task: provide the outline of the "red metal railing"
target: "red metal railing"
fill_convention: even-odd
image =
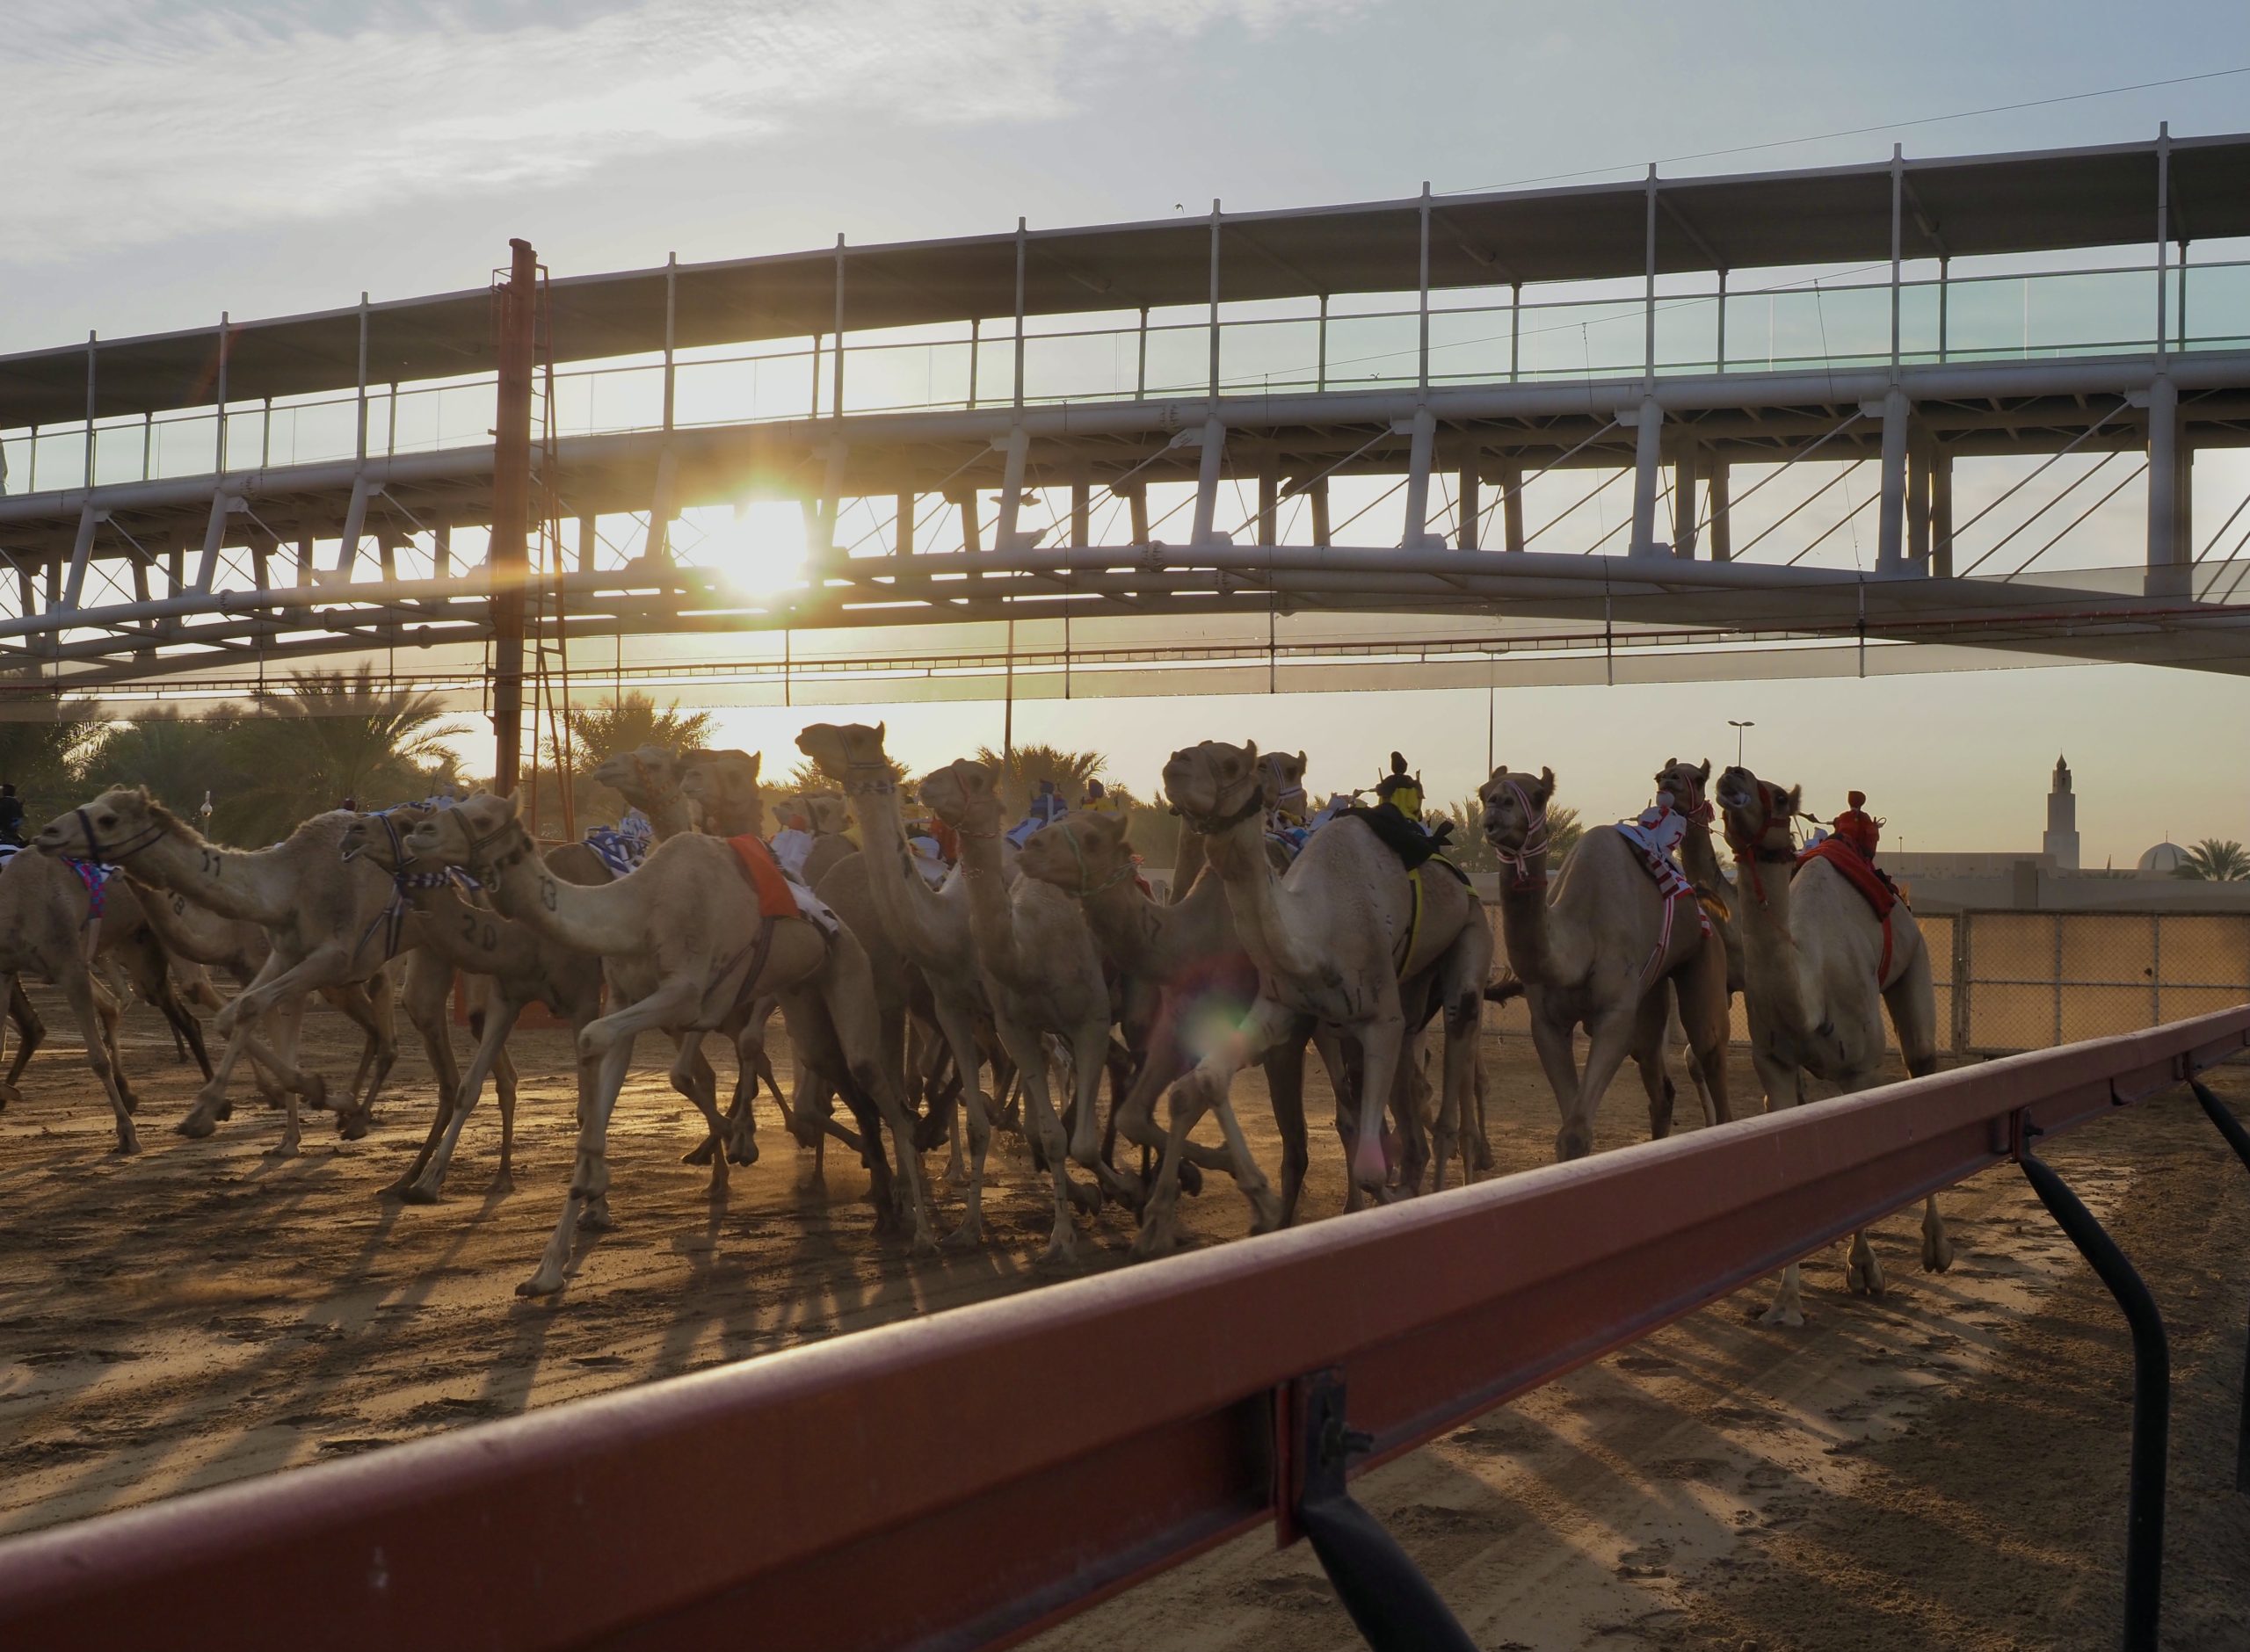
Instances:
[[[0,1646],[559,1648],[571,1646],[948,1648],[1007,1642],[1290,1507],[1293,1380],[1339,1366],[1375,1463],[1676,1318],[1869,1221],[2010,1157],[2031,1126],[2050,1136],[2250,1049],[2250,1006],[2145,1032],[1996,1061],[894,1326],[0,1544]]]

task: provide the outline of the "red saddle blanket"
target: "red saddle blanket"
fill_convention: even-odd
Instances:
[[[1796,864],[1797,870],[1817,859],[1825,859],[1868,902],[1882,925],[1883,947],[1877,972],[1879,982],[1887,979],[1893,953],[1891,913],[1898,902],[1898,892],[1862,853],[1844,840],[1831,837],[1802,851]]]
[[[736,854],[744,876],[757,895],[761,916],[769,918],[796,917],[802,916],[788,881],[766,844],[753,835],[744,835],[727,839]]]

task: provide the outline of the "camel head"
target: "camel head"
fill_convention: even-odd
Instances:
[[[884,743],[887,726],[822,724],[809,725],[797,736],[796,746],[824,774],[843,786],[847,792],[890,789],[891,773]]]
[[[660,808],[678,792],[679,785],[679,758],[674,751],[663,746],[650,744],[606,758],[593,772],[593,779],[622,795],[629,804],[645,810]]]
[[[1654,777],[1658,791],[1670,794],[1678,810],[1692,818],[1708,822],[1711,815],[1708,792],[1713,766],[1708,758],[1698,764],[1670,757]]]
[[[1081,813],[1067,816],[1034,833],[1025,843],[1019,863],[1020,871],[1078,897],[1092,895],[1134,876],[1133,856],[1123,822],[1112,815]]]
[[[1308,764],[1304,751],[1293,754],[1269,750],[1259,758],[1259,766],[1266,781],[1268,805],[1276,805],[1294,795],[1302,803],[1303,794],[1303,780]]]
[[[1746,768],[1730,765],[1718,779],[1715,797],[1724,819],[1725,839],[1738,859],[1752,857],[1766,859],[1793,859],[1793,822],[1801,810],[1801,786],[1784,790],[1776,784],[1763,781]]]
[[[1504,765],[1496,769],[1478,793],[1483,804],[1482,831],[1503,863],[1514,866],[1520,877],[1527,875],[1526,864],[1548,848],[1547,810],[1556,788],[1552,769],[1543,767],[1535,778],[1527,772],[1513,772]]]
[[[387,873],[396,874],[408,870],[416,855],[406,841],[415,827],[440,810],[426,803],[401,804],[387,810],[353,814],[341,837],[342,858],[346,860],[365,858]]]
[[[692,750],[681,753],[678,763],[679,789],[695,812],[700,830],[722,835],[764,834],[765,802],[758,782],[762,755],[733,749],[713,750]]]
[[[449,809],[437,810],[416,824],[406,835],[406,847],[411,857],[480,873],[517,845],[529,847],[518,818],[518,807],[514,798],[478,791]]]
[[[811,822],[813,831],[822,835],[841,835],[849,831],[853,824],[847,799],[841,792],[804,792],[797,798]]]
[[[969,835],[988,835],[998,830],[1000,815],[997,773],[990,767],[967,759],[959,759],[924,778],[918,789],[918,799],[950,827]]]
[[[47,852],[82,859],[112,860],[146,846],[171,830],[185,830],[142,787],[136,786],[108,789],[82,808],[57,816],[40,830],[32,846]]]
[[[1268,801],[1266,793],[1268,779],[1254,741],[1240,747],[1208,740],[1194,747],[1176,750],[1163,768],[1162,783],[1166,798],[1192,829],[1208,837],[1252,815]]]

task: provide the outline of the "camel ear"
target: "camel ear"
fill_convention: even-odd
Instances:
[[[1259,750],[1254,740],[1246,743],[1247,761],[1253,767],[1259,760]]]
[[[1707,758],[1702,762],[1699,773],[1703,779],[1708,780],[1710,775],[1712,768],[1712,763],[1710,759]]]
[[[882,742],[885,737],[887,730],[887,720],[882,722],[879,722],[875,731],[877,741]]]
[[[1296,755],[1296,761],[1301,771],[1308,766],[1307,757],[1304,750],[1301,750]]]
[[[748,767],[750,781],[754,785],[758,782],[762,759],[762,752],[753,752],[750,754]]]
[[[1542,766],[1541,776],[1541,784],[1544,792],[1550,794],[1554,789],[1556,778],[1550,767]]]
[[[1787,808],[1789,814],[1794,816],[1801,812],[1801,802],[1802,786],[1800,785],[1791,788],[1786,798]]]

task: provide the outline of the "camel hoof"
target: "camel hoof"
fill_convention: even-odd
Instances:
[[[1924,1235],[1922,1264],[1925,1272],[1943,1272],[1949,1271],[1954,1259],[1954,1248],[1949,1235],[1941,1232]]]
[[[909,1255],[913,1257],[921,1258],[935,1257],[940,1254],[940,1246],[925,1227],[917,1230],[909,1246]]]
[[[308,1076],[308,1082],[302,1093],[306,1108],[316,1110],[325,1109],[329,1106],[325,1077],[318,1074]]]
[[[403,1204],[420,1206],[432,1206],[440,1202],[439,1192],[437,1187],[419,1180],[401,1188],[397,1196]]]
[[[1851,1293],[1866,1295],[1871,1298],[1883,1296],[1886,1284],[1881,1265],[1870,1250],[1862,1257],[1847,1261],[1847,1286]]]
[[[1034,1271],[1043,1274],[1074,1274],[1084,1271],[1084,1264],[1075,1242],[1066,1242],[1059,1237],[1051,1241],[1034,1263]]]
[[[137,1114],[139,1106],[139,1097],[131,1090],[121,1083],[119,1086],[120,1098],[124,1110],[127,1115]]]
[[[338,1114],[338,1127],[339,1137],[345,1141],[357,1141],[364,1138],[369,1134],[374,1116],[364,1109]]]
[[[551,1274],[543,1269],[515,1286],[515,1293],[520,1297],[531,1298],[555,1294],[562,1291],[564,1281],[559,1272]]]
[[[1803,1313],[1797,1308],[1785,1306],[1778,1301],[1759,1316],[1759,1324],[1801,1329],[1806,1322]]]
[[[112,1150],[115,1156],[123,1156],[137,1155],[142,1149],[136,1133],[128,1123],[120,1126],[116,1143]]]
[[[1168,1222],[1144,1228],[1136,1238],[1129,1252],[1131,1258],[1136,1261],[1146,1261],[1160,1258],[1181,1248],[1180,1241]]]
[[[729,1156],[732,1163],[740,1167],[754,1165],[761,1156],[755,1135],[745,1135],[729,1148]]]
[[[1181,1192],[1189,1196],[1200,1196],[1203,1187],[1203,1174],[1201,1167],[1184,1158],[1178,1166],[1178,1182]]]
[[[262,1156],[269,1159],[282,1160],[296,1156],[299,1152],[299,1145],[295,1138],[286,1138],[265,1151]]]
[[[579,1227],[588,1231],[601,1232],[614,1231],[616,1224],[611,1214],[606,1194],[589,1201],[579,1220]]]
[[[214,1134],[216,1127],[209,1112],[199,1105],[181,1119],[174,1127],[176,1133],[192,1139],[200,1139]]]
[[[680,1162],[685,1164],[706,1165],[711,1163],[715,1148],[714,1141],[707,1137],[701,1144],[682,1156]]]
[[[221,1103],[216,1113],[217,1120],[223,1122],[232,1119],[234,1109],[233,1105],[230,1099]]]
[[[487,1192],[491,1194],[510,1194],[515,1191],[515,1185],[511,1172],[504,1169],[497,1172],[489,1183]]]
[[[1260,1190],[1249,1194],[1252,1208],[1252,1219],[1250,1230],[1253,1235],[1278,1231],[1282,1226],[1282,1214],[1280,1199],[1269,1192]]]
[[[1104,1206],[1105,1199],[1099,1185],[1081,1183],[1074,1179],[1068,1182],[1070,1194],[1073,1207],[1089,1216],[1098,1214]]]
[[[0,1111],[4,1111],[10,1103],[21,1101],[21,1096],[15,1085],[0,1081]]]
[[[940,1241],[940,1250],[950,1254],[973,1254],[983,1248],[984,1236],[981,1220],[966,1221]]]
[[[1591,1131],[1578,1127],[1566,1126],[1557,1132],[1556,1149],[1557,1162],[1567,1162],[1586,1156],[1592,1150]]]

